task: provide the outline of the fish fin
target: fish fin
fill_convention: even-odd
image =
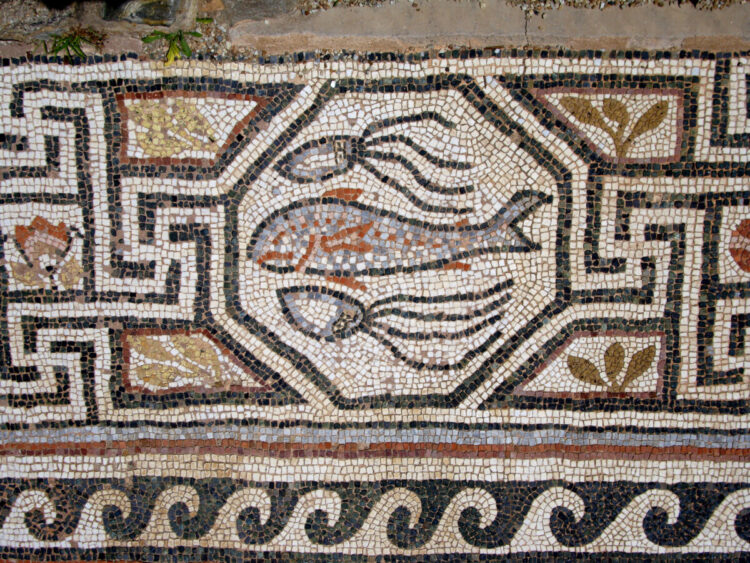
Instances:
[[[518,251],[527,252],[539,250],[541,249],[541,245],[535,242],[525,235],[521,229],[516,225],[512,225],[507,229],[505,237],[505,249],[512,251]]]
[[[324,236],[321,240],[321,247],[324,251],[329,253],[341,250],[348,250],[361,253],[373,250],[372,245],[362,240],[374,223],[372,222],[345,228],[330,236]]]
[[[525,235],[519,225],[523,222],[544,204],[550,204],[553,200],[553,196],[536,191],[526,193],[520,192],[516,193],[497,216],[494,227],[489,230],[494,233],[493,238],[497,241],[502,241],[504,250],[509,251],[526,252],[538,250],[542,247]]]
[[[303,271],[307,262],[312,254],[316,248],[317,238],[314,234],[310,236],[308,242],[308,246],[304,254],[297,263],[295,267],[295,271],[299,272]]]
[[[524,221],[538,209],[543,205],[551,203],[554,199],[551,195],[541,192],[533,191],[529,193],[520,192],[516,193],[506,205],[502,213],[504,222],[511,226],[513,226]]]
[[[449,262],[443,265],[442,270],[458,270],[467,271],[471,270],[471,265],[460,261],[453,262]]]
[[[359,198],[363,191],[362,189],[342,188],[326,190],[321,197],[328,198],[334,198],[341,199],[347,201],[355,201]]]
[[[352,289],[357,290],[365,291],[368,287],[363,283],[359,282],[349,277],[331,276],[326,277],[326,281],[343,285]]]
[[[274,251],[271,251],[264,254],[257,259],[257,264],[262,265],[266,262],[272,260],[291,260],[293,257],[293,252],[288,252],[282,253]]]

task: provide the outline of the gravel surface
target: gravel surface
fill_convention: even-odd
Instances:
[[[707,10],[720,9],[733,4],[744,4],[748,0],[506,0],[509,4],[520,7],[526,11],[537,13],[557,9],[563,6],[571,6],[579,8],[604,9],[612,7],[620,8],[651,4],[659,6],[691,4],[697,8]],[[304,14],[341,6],[349,7],[354,6],[375,6],[387,3],[391,0],[298,0],[298,9]],[[458,2],[475,3],[483,6],[487,4],[489,0],[455,0]],[[412,4],[417,10],[420,5],[427,3],[431,0],[413,0]]]
[[[75,9],[75,3],[60,9],[46,7],[42,2],[31,0],[0,0],[0,36],[11,34],[16,35],[38,31],[39,29],[55,25],[73,16]]]

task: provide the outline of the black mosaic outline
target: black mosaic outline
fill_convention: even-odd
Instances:
[[[271,388],[264,392],[236,391],[231,390],[206,394],[196,390],[182,390],[156,395],[134,391],[127,391],[124,385],[123,378],[124,365],[122,359],[121,335],[125,329],[110,327],[110,348],[112,352],[111,376],[108,387],[104,390],[109,394],[114,409],[146,409],[156,412],[163,410],[182,407],[195,407],[215,405],[261,406],[280,406],[306,403],[300,394],[287,384],[279,374],[258,360],[251,354],[238,345],[230,335],[224,331],[218,334],[211,331],[211,335],[217,339],[264,384]],[[170,320],[160,320],[157,326],[139,321],[128,323],[127,330],[137,330],[143,328],[156,328],[166,330],[190,330],[195,328],[192,323]]]
[[[628,76],[622,81],[622,75],[611,76],[567,74],[567,75],[512,77],[508,80],[496,77],[510,87],[515,99],[541,119],[542,124],[571,146],[578,157],[589,165],[589,186],[587,194],[587,219],[585,261],[587,272],[603,272],[614,273],[626,267],[624,259],[602,259],[599,254],[600,198],[603,184],[607,176],[616,175],[631,177],[730,177],[747,176],[747,164],[692,162],[697,124],[698,79],[666,76],[649,77]],[[666,83],[663,87],[683,89],[684,95],[683,119],[686,128],[683,134],[683,150],[680,162],[655,164],[641,163],[617,164],[606,162],[588,147],[585,141],[558,119],[529,92],[529,88],[545,89],[559,86],[597,88],[643,86],[654,80]],[[655,225],[647,235],[656,240],[671,240],[673,249],[670,270],[673,282],[669,284],[668,303],[678,309],[664,312],[667,337],[667,363],[661,400],[671,413],[694,409],[700,412],[728,411],[736,414],[749,412],[746,400],[722,401],[676,401],[676,389],[679,367],[679,317],[681,276],[680,272],[684,243],[679,227],[670,230]],[[547,343],[518,373],[501,384],[483,404],[481,408],[499,408],[511,405],[527,408],[572,408],[595,411],[597,403],[603,408],[627,409],[639,406],[647,410],[655,410],[657,402],[634,398],[624,399],[538,399],[511,397],[512,390],[523,381],[523,373],[531,374],[533,365],[539,365],[539,358],[552,352],[557,346]],[[580,302],[649,302],[653,293],[654,261],[646,258],[642,263],[643,281],[641,288],[576,292],[572,300]],[[652,206],[649,194],[634,195],[620,191],[618,195],[618,219],[616,239],[627,240],[627,207]],[[673,207],[689,206],[703,208],[708,198],[700,196],[679,195],[673,198]],[[621,329],[622,320],[607,320],[581,324],[591,330]],[[652,329],[651,323],[636,323],[631,329],[641,332],[641,328]],[[626,204],[622,198],[640,197],[645,202]],[[561,343],[564,339],[558,335],[552,342]],[[565,334],[572,334],[574,329],[567,327]],[[718,258],[716,251],[709,260]]]
[[[647,239],[669,241],[672,247],[670,262],[670,279],[667,285],[667,306],[663,318],[632,322],[609,318],[576,322],[538,351],[517,374],[499,386],[485,402],[482,408],[494,408],[510,404],[530,408],[536,407],[528,398],[508,397],[525,378],[532,377],[533,369],[538,366],[576,330],[599,331],[623,328],[637,332],[659,331],[666,334],[666,359],[661,402],[671,412],[729,412],[735,414],[750,413],[750,404],[746,399],[724,400],[697,400],[676,398],[680,367],[679,332],[683,262],[685,254],[684,226],[678,223],[673,225],[651,225],[646,234]],[[666,208],[687,208],[705,211],[702,274],[699,308],[699,330],[697,334],[698,370],[704,374],[698,378],[698,386],[716,385],[736,381],[738,373],[713,373],[712,366],[713,308],[717,300],[731,297],[746,298],[750,295],[750,283],[720,284],[718,271],[721,210],[727,206],[750,205],[750,191],[694,194],[668,194],[656,201],[650,192],[618,191],[618,212],[621,222],[618,226],[623,237],[627,236],[628,209],[661,207]],[[614,404],[617,409],[641,408],[653,411],[659,402],[632,397],[625,400],[608,399],[566,400],[544,399],[539,402],[547,408],[565,408],[569,405],[585,410],[595,409],[598,402],[604,405]],[[597,290],[578,292],[574,299],[583,302],[637,302],[641,299],[651,300],[649,292],[633,288],[621,290]],[[654,267],[653,259],[644,258],[641,265],[645,272]]]
[[[257,64],[263,66],[309,62],[325,63],[350,60],[367,63],[380,62],[401,62],[416,63],[434,59],[439,60],[457,59],[461,60],[519,58],[545,59],[554,58],[649,61],[676,60],[715,60],[730,57],[750,57],[750,51],[715,52],[696,49],[689,50],[597,49],[572,49],[564,47],[490,47],[479,48],[462,47],[450,49],[434,49],[410,52],[362,52],[350,50],[331,52],[306,51],[280,54],[227,57],[196,53],[192,60],[209,61],[216,64],[237,62]],[[131,53],[92,55],[82,59],[66,60],[62,56],[28,54],[23,56],[0,58],[0,67],[16,66],[28,64],[66,64],[74,67],[142,59],[137,53]]]
[[[747,191],[722,194],[713,194],[709,199],[711,203],[707,208],[704,244],[703,253],[708,258],[703,260],[702,269],[701,300],[699,306],[698,324],[706,329],[697,333],[697,345],[699,375],[697,379],[698,386],[706,386],[739,383],[746,377],[750,377],[742,368],[725,372],[718,372],[713,369],[713,332],[716,303],[720,300],[736,298],[741,299],[750,298],[750,282],[742,283],[721,283],[719,272],[719,239],[724,209],[728,207],[750,207],[750,189]],[[730,352],[738,353],[740,348],[744,349],[746,335],[740,319],[733,315],[731,336],[735,337],[730,342]]]
[[[681,75],[640,75],[630,74],[570,73],[514,75],[496,75],[495,79],[510,90],[514,100],[520,103],[534,115],[541,125],[549,130],[571,147],[578,158],[584,161],[594,174],[609,175],[637,176],[645,170],[653,170],[658,174],[679,173],[694,161],[700,78]],[[678,90],[682,92],[683,104],[683,123],[677,125],[682,127],[682,143],[678,161],[665,163],[633,162],[622,163],[606,160],[588,145],[584,135],[565,123],[535,96],[530,90],[542,91],[560,87],[596,89],[632,89],[655,93],[665,90]]]
[[[111,376],[108,390],[113,408],[131,408],[150,409],[155,411],[184,406],[214,405],[218,404],[279,406],[305,403],[304,399],[277,373],[263,364],[235,343],[227,333],[212,334],[221,340],[225,347],[250,369],[257,378],[270,387],[268,391],[259,393],[236,391],[230,391],[206,395],[189,391],[181,391],[154,396],[136,392],[129,393],[124,389],[122,381],[123,362],[119,336],[123,329],[119,328],[126,322],[128,329],[150,328],[181,329],[190,330],[193,326],[182,321],[102,316],[86,318],[68,317],[46,318],[26,315],[22,320],[24,348],[27,352],[36,352],[37,331],[41,329],[68,329],[72,331],[83,329],[93,329],[104,325],[109,327],[109,343],[112,362],[110,366]],[[56,421],[37,426],[62,427],[109,423],[101,418],[95,388],[104,385],[100,378],[96,378],[94,369],[95,351],[93,342],[75,338],[70,340],[60,339],[51,342],[51,353],[79,353],[85,406],[85,419]],[[11,406],[34,406],[68,404],[68,393],[71,383],[71,377],[67,370],[58,369],[58,389],[55,394],[43,393],[32,395],[2,395],[0,400]],[[32,381],[39,378],[38,367],[15,367],[10,364],[8,344],[6,339],[0,351],[0,364],[4,369],[1,377],[13,381]],[[0,428],[17,429],[28,427],[27,423],[1,423]],[[179,422],[169,424],[180,426]]]
[[[0,549],[0,557],[28,561],[32,563],[44,561],[163,561],[169,563],[184,563],[198,561],[210,561],[220,563],[328,563],[333,560],[344,563],[434,563],[487,563],[545,561],[586,561],[606,559],[621,561],[647,562],[698,561],[735,562],[742,559],[746,552],[710,553],[696,552],[660,554],[656,553],[606,552],[598,553],[567,551],[544,551],[533,550],[502,555],[465,553],[426,555],[356,555],[336,553],[285,552],[248,550],[243,552],[217,548],[169,548],[149,546],[144,548],[72,549],[64,548],[48,548],[37,550],[24,548],[12,549]]]
[[[745,148],[750,147],[750,131],[731,135],[727,134],[729,119],[729,88],[728,84],[731,73],[731,58],[719,57],[715,64],[714,83],[710,121],[710,146],[714,146],[730,148]],[[748,96],[747,105],[748,114],[750,117],[750,96]],[[745,80],[750,86],[750,74],[745,74]]]

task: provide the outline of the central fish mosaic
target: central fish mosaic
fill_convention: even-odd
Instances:
[[[261,337],[281,345],[290,361],[308,360],[326,381],[340,380],[331,391],[353,401],[368,395],[443,395],[461,385],[512,334],[505,327],[526,325],[554,298],[558,289],[530,271],[550,271],[556,268],[548,230],[561,211],[562,182],[567,172],[561,162],[544,167],[542,155],[502,117],[481,108],[472,79],[447,77],[442,82],[409,85],[406,95],[418,101],[422,111],[406,112],[367,87],[344,81],[324,90],[308,120],[295,128],[293,138],[251,179],[241,181],[234,190],[241,199],[236,211],[237,245],[232,244],[226,260],[237,263],[235,281],[226,289],[231,313],[240,324],[234,333],[240,340],[267,326]],[[495,311],[490,295],[496,286],[511,283],[516,306]],[[545,295],[536,303],[523,299],[526,294]],[[496,175],[500,161],[506,162],[503,175]],[[328,358],[342,356],[334,365]],[[256,210],[268,210],[262,218]]]

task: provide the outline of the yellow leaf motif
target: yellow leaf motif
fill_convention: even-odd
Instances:
[[[594,126],[599,128],[606,129],[607,125],[598,110],[586,99],[578,97],[567,96],[560,99],[561,105],[573,115],[576,119],[585,124]]]
[[[655,356],[656,347],[652,345],[636,353],[632,357],[622,381],[617,382],[618,376],[621,372],[624,365],[625,352],[623,347],[618,341],[609,346],[604,355],[605,371],[608,382],[603,380],[597,367],[589,360],[571,355],[567,359],[568,366],[572,375],[578,380],[591,385],[606,387],[609,392],[622,392],[634,381],[645,373],[651,365]]]
[[[604,358],[605,362],[605,373],[610,383],[611,387],[615,386],[617,377],[620,373],[624,365],[624,358],[625,354],[622,345],[617,342],[615,342],[606,350]]]
[[[183,375],[181,371],[173,366],[162,364],[144,364],[136,367],[134,371],[140,380],[154,387],[161,387],[166,388],[179,377]]]
[[[221,380],[221,368],[218,356],[211,344],[200,336],[193,336],[174,334],[171,339],[173,345],[183,356],[189,362],[182,362],[181,365],[191,368],[192,373],[192,377],[201,378],[206,380],[213,384],[218,384]]]
[[[629,364],[624,378],[617,390],[621,391],[628,387],[635,380],[646,372],[651,365],[655,357],[656,347],[652,345],[634,354]]]
[[[627,126],[630,116],[626,106],[620,101],[614,98],[608,98],[603,101],[602,108],[605,116],[609,119],[617,123],[621,127]]]
[[[135,136],[138,146],[151,157],[163,157],[174,156],[188,150],[215,152],[219,148],[215,141],[216,133],[195,104],[184,100],[176,100],[172,105],[165,100],[143,100],[131,106],[130,114],[134,122],[147,131],[137,130]]]
[[[641,116],[634,126],[628,138],[633,139],[647,132],[657,128],[662,122],[666,116],[668,109],[668,101],[662,101],[655,104]]]
[[[600,376],[599,371],[593,363],[585,359],[571,355],[569,355],[567,360],[568,366],[573,376],[585,383],[598,386],[607,386]]]
[[[127,337],[127,341],[131,348],[147,358],[156,362],[173,362],[177,360],[176,356],[170,353],[159,340],[153,337],[141,335],[131,335]]]
[[[132,369],[134,374],[152,387],[167,388],[179,379],[192,380],[192,385],[212,387],[222,384],[222,371],[219,356],[211,343],[200,335],[180,334],[169,334],[166,340],[149,335],[130,335],[125,338],[132,351],[138,354],[134,358],[137,364],[139,357],[145,358],[148,363],[137,365]]]
[[[658,127],[666,117],[669,106],[668,101],[664,100],[657,102],[638,119],[627,137],[625,137],[626,128],[630,120],[630,115],[625,104],[615,98],[606,98],[602,104],[602,108],[605,116],[617,124],[616,130],[609,126],[599,111],[585,98],[570,96],[565,96],[560,99],[560,104],[580,122],[602,130],[611,138],[615,148],[615,153],[618,158],[625,158],[636,138]]]

